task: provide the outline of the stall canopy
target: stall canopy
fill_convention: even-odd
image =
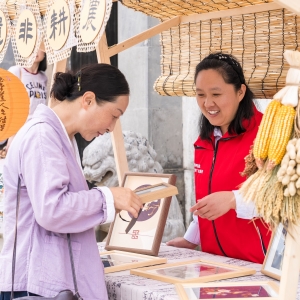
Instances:
[[[257,98],[270,98],[279,90],[285,86],[285,81],[288,65],[284,62],[283,55],[285,50],[299,50],[300,17],[289,10],[279,7],[271,0],[210,0],[178,1],[143,0],[139,1],[123,0],[124,5],[164,21],[171,19],[179,15],[183,17],[180,24],[162,32],[160,41],[161,45],[161,74],[154,84],[154,88],[160,95],[175,96],[194,96],[195,92],[193,83],[195,66],[206,56],[210,53],[220,51],[235,55],[242,65],[245,72],[245,78]],[[196,14],[200,14],[201,18],[191,18]],[[233,13],[235,9],[237,16]]]

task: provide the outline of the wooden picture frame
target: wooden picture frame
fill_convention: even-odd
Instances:
[[[140,198],[143,204],[144,203],[151,202],[158,199],[159,198],[166,198],[170,196],[177,195],[178,193],[177,187],[173,185],[166,183],[162,182],[162,183],[157,184],[142,188],[138,189],[134,191]]]
[[[275,231],[273,232],[271,240],[269,244],[268,250],[266,255],[264,261],[261,271],[263,274],[275,279],[280,280],[281,278],[283,258],[284,257],[285,241],[287,231],[286,230],[286,229],[281,222],[277,227]]]
[[[142,254],[157,256],[159,250],[172,197],[170,196],[165,198],[159,199],[145,204],[142,212],[136,220],[126,211],[121,211],[117,213],[113,222],[110,227],[105,248],[107,250],[117,250]],[[159,184],[164,183],[175,186],[176,180],[176,176],[172,174],[142,173],[131,172],[127,172],[124,176],[122,186],[127,187],[133,190],[139,190],[142,188]]]
[[[195,283],[175,284],[176,290],[181,300],[185,300],[220,299],[235,300],[239,299],[248,300],[252,299],[259,300],[265,300],[269,299],[278,300],[279,286],[275,282],[269,281],[243,281],[239,282],[229,282],[199,283]],[[240,293],[241,297],[235,297]]]
[[[169,283],[178,283],[201,282],[207,282],[243,276],[255,274],[256,272],[255,270],[247,268],[232,265],[197,259],[194,260],[177,262],[178,263],[172,263],[156,266],[148,267],[137,269],[132,269],[130,273],[133,275],[136,275],[162,281]]]
[[[117,272],[127,270],[134,268],[157,265],[158,264],[163,264],[167,262],[167,258],[162,258],[133,253],[121,251],[114,250],[110,251],[100,252],[100,256],[104,266],[104,272],[107,273]]]

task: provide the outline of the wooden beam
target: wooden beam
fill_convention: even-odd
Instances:
[[[291,11],[297,14],[298,15],[300,15],[300,1],[298,0],[274,0],[274,2],[278,3],[280,5],[285,8],[286,8]]]
[[[172,27],[179,25],[181,17],[178,16],[171,19],[163,22],[139,34],[109,48],[108,53],[109,51],[109,57],[113,56],[129,48],[150,38],[156,35],[161,33],[163,31],[167,30]]]
[[[129,171],[125,147],[124,142],[122,129],[120,120],[118,120],[113,131],[111,134],[112,143],[114,154],[115,161],[119,184],[121,187],[124,176],[124,173]],[[106,63],[110,64],[110,58],[107,43],[106,35],[105,32],[99,42],[98,46],[96,49],[98,63]]]
[[[272,2],[271,3],[252,5],[250,5],[238,8],[232,9],[225,9],[220,11],[216,11],[207,13],[197,14],[185,16],[181,16],[181,23],[198,22],[203,20],[207,20],[211,19],[228,17],[246,14],[262,12],[263,11],[267,11],[271,10],[282,9],[282,6],[276,3]],[[295,0],[291,0],[289,1],[293,1]]]
[[[65,72],[66,70],[67,59],[62,59],[64,60],[59,61],[55,63],[54,62],[52,73],[51,83],[50,88],[50,90],[52,86],[54,81],[54,74],[57,72]],[[57,104],[59,103],[59,101],[55,101],[49,97],[48,104],[48,106],[52,108]]]
[[[281,278],[280,282],[279,295],[279,300],[292,300],[296,299],[298,283],[299,278],[300,260],[300,225],[296,226],[293,224],[288,224],[288,230],[285,242],[285,246]]]

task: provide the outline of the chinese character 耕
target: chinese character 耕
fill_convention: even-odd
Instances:
[[[50,40],[53,36],[54,41],[56,37],[57,25],[59,25],[59,31],[58,35],[60,36],[63,30],[63,35],[66,35],[65,24],[65,23],[68,18],[69,17],[65,15],[65,12],[64,7],[59,11],[59,15],[57,17],[57,14],[55,10],[53,10],[53,12],[51,16],[51,24],[52,32],[49,38]]]

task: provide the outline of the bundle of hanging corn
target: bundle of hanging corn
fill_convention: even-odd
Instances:
[[[299,96],[300,74],[300,52],[287,50],[283,55],[291,67],[288,72],[286,80],[286,86],[275,95],[273,100],[268,106],[261,122],[253,147],[253,155],[257,167],[257,171],[249,177],[243,184],[240,190],[246,202],[253,201],[260,216],[273,227],[277,226],[280,222],[285,223],[286,221],[295,223],[299,220],[300,214],[300,113]],[[253,169],[253,161],[246,161],[246,166],[245,170]]]

